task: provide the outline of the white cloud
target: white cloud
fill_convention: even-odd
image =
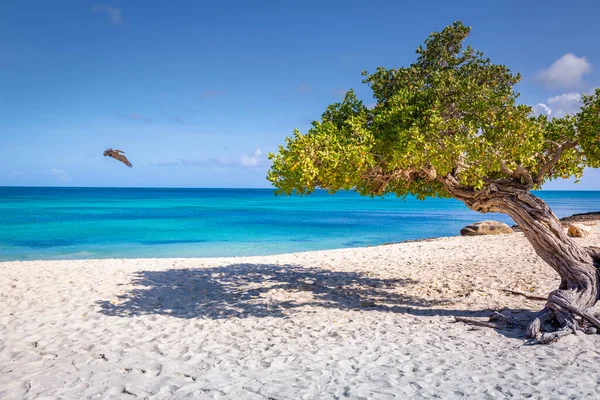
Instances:
[[[539,103],[531,107],[536,114],[542,114],[554,117],[559,118],[567,114],[575,114],[579,112],[582,105],[582,94],[578,92],[570,92],[554,96],[547,99],[546,103]],[[593,94],[597,88],[593,87],[590,91],[583,92],[589,95]]]
[[[63,182],[67,182],[71,181],[66,171],[62,169],[52,168],[49,170],[50,174],[54,175],[59,181]]]
[[[257,167],[261,160],[260,156],[262,155],[262,149],[258,148],[254,152],[251,156],[244,155],[242,156],[240,161],[242,166],[247,167]]]
[[[44,184],[60,182],[61,183],[68,183],[72,181],[70,176],[65,170],[57,168],[50,168],[50,169],[27,171],[13,170],[6,173],[6,176],[9,180],[19,182],[16,184]]]
[[[119,24],[123,22],[122,15],[122,10],[118,8],[113,7],[106,5],[99,5],[97,6],[93,6],[91,10],[92,12],[106,15],[111,23],[115,24]]]
[[[582,105],[581,101],[582,95],[577,92],[570,92],[554,96],[547,99],[546,103],[539,103],[532,107],[534,112],[537,114],[542,114],[554,117],[559,118],[567,114],[575,114],[579,112]]]
[[[12,170],[14,171],[7,172],[6,175],[9,180],[12,180],[17,179],[23,175],[23,172],[16,170]]]
[[[572,92],[555,96],[548,99],[547,101],[552,111],[554,117],[561,117],[567,114],[573,114],[578,112],[582,104],[581,101],[581,93]]]
[[[168,161],[150,164],[150,166],[169,167],[181,167],[185,168],[202,167],[228,167],[233,165],[236,163],[234,161],[222,156],[204,159],[182,159],[174,161]]]
[[[148,164],[151,166],[174,168],[192,168],[199,167],[206,168],[210,167],[227,168],[239,168],[241,167],[250,168],[259,166],[266,161],[266,157],[263,157],[263,153],[262,149],[258,148],[250,155],[243,155],[239,158],[222,156],[214,157],[203,159],[184,159]]]
[[[543,70],[537,75],[537,79],[549,87],[576,88],[584,86],[583,75],[588,74],[592,69],[591,65],[585,57],[578,57],[571,53],[567,53],[562,57],[554,62],[549,68]]]
[[[542,114],[548,116],[552,113],[552,111],[550,107],[543,103],[539,103],[532,107],[534,112],[537,114]]]

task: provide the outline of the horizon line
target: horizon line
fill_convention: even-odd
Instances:
[[[191,187],[169,186],[49,186],[27,185],[0,185],[0,188],[44,188],[61,189],[59,188],[70,189],[86,188],[93,189],[172,189],[213,190],[277,190],[273,187]],[[599,192],[600,189],[540,189],[538,190],[530,190],[534,192],[538,191],[569,192]],[[354,192],[354,190],[339,190],[339,192]],[[322,190],[327,191],[327,189],[318,188],[314,190]]]

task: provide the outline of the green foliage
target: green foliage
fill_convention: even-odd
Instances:
[[[431,34],[424,46],[417,49],[417,60],[408,67],[393,69],[379,68],[372,74],[363,73],[377,103],[372,109],[367,108],[350,90],[341,103],[331,104],[305,135],[297,131],[277,153],[268,155],[273,162],[267,178],[277,187],[278,194],[309,193],[316,188],[323,188],[333,192],[340,190],[357,190],[360,194],[373,196],[393,193],[398,196],[415,195],[420,198],[431,196],[445,197],[450,195],[447,189],[449,180],[462,189],[479,190],[491,182],[511,181],[528,188],[539,187],[546,181],[560,177],[581,176],[585,167],[600,167],[600,90],[582,99],[583,107],[579,114],[551,120],[544,116],[535,116],[529,106],[516,104],[518,94],[513,88],[521,78],[505,66],[494,64],[480,52],[462,44],[471,30],[459,21],[441,31]]]

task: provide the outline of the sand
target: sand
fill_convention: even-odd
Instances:
[[[453,321],[455,316],[486,317],[495,309],[526,319],[544,303],[505,293],[501,288],[510,288],[544,296],[558,285],[557,275],[537,257],[520,232],[509,236],[457,237],[382,246],[259,257],[199,259],[153,259],[9,262],[0,263],[0,399],[76,399],[87,398],[212,399],[388,399],[424,398],[467,399],[538,398],[543,399],[600,398],[600,335],[571,335],[549,346],[528,346],[520,329],[499,330],[473,327]],[[600,243],[600,226],[596,226],[593,236],[576,240],[587,245]]]

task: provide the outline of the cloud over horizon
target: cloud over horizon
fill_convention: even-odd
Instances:
[[[259,148],[255,150],[251,156],[243,155],[240,160],[241,165],[247,167],[254,167],[258,166],[261,161],[262,150],[263,149]]]
[[[48,171],[53,175],[60,181],[64,183],[69,182],[70,178],[66,171],[64,169],[52,168]]]
[[[59,183],[63,184],[72,182],[70,175],[63,169],[57,168],[51,168],[44,170],[25,171],[17,170],[13,170],[6,173],[6,177],[11,181],[16,180],[22,180],[26,183],[36,183],[40,179],[50,179],[54,183]]]
[[[217,156],[219,157],[211,157],[204,159],[181,159],[173,161],[168,161],[150,164],[149,166],[157,167],[178,168],[190,168],[201,167],[205,168],[214,167],[252,168],[262,166],[267,160],[267,158],[263,156],[263,152],[261,148],[257,148],[251,155],[243,155],[237,158],[233,157]]]

